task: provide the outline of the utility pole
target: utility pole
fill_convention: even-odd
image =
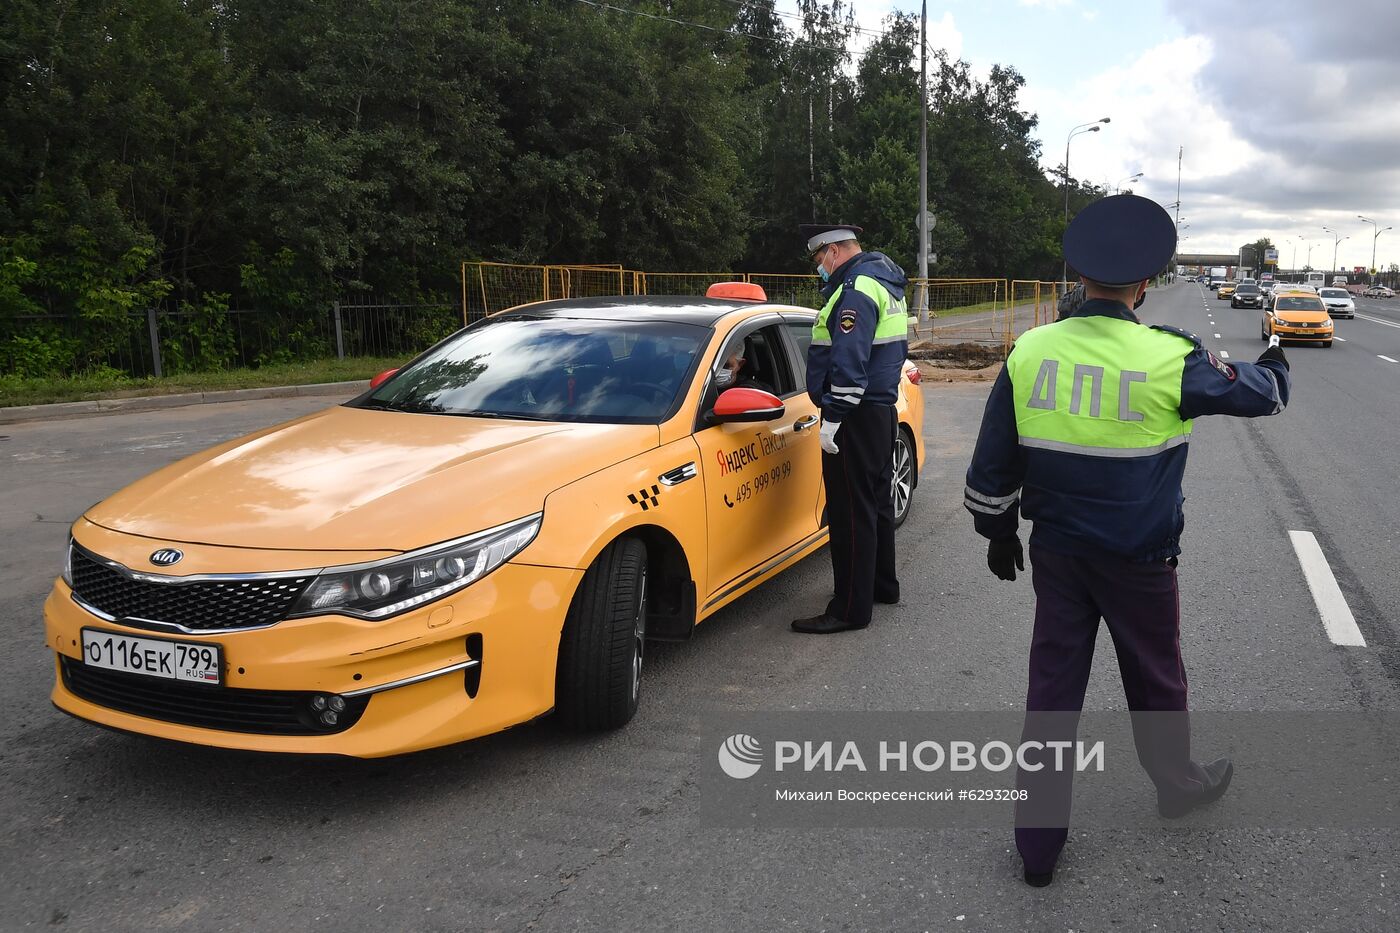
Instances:
[[[920,283],[917,295],[917,319],[920,324],[928,321],[927,287],[930,234],[928,219],[927,186],[927,123],[928,101],[927,74],[927,0],[922,3],[920,35],[921,103],[919,170],[919,238],[918,275]]]
[[[1178,173],[1175,208],[1175,221],[1178,226],[1180,225],[1180,205],[1181,201],[1180,196],[1181,184],[1182,162],[1184,150],[1184,146],[1179,148],[1178,161]]]
[[[1181,200],[1180,196],[1181,184],[1182,162],[1184,150],[1184,146],[1179,146],[1178,161],[1177,197],[1174,205],[1176,230],[1179,246],[1181,224],[1180,211]],[[1173,254],[1172,271],[1174,277],[1176,273],[1178,262],[1178,250],[1174,249]]]
[[[1076,135],[1089,132],[1099,132],[1102,128],[1099,124],[1109,124],[1112,118],[1106,117],[1092,122],[1073,127],[1067,136],[1064,169],[1065,190],[1064,197],[1064,222],[1066,229],[1069,222],[1069,206],[1070,194],[1069,190],[1070,176],[1069,167],[1070,143]],[[1062,260],[1062,291],[1068,291],[1067,278],[1067,264]]]
[[[1340,242],[1351,237],[1341,235],[1331,228],[1323,227],[1323,230],[1333,235],[1334,239],[1334,256],[1331,270],[1329,273],[1329,278],[1335,274],[1337,270],[1337,253]]]
[[[1378,273],[1376,266],[1376,246],[1379,235],[1394,228],[1390,225],[1385,228],[1379,228],[1378,223],[1371,219],[1358,214],[1357,217],[1365,222],[1372,224],[1374,230],[1373,237],[1373,252],[1372,261],[1368,276],[1368,282],[1373,281]]]

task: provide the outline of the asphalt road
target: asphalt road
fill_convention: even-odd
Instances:
[[[1396,930],[1400,834],[1394,831],[1074,830],[1054,886],[1036,891],[1023,885],[1009,831],[742,831],[714,829],[701,822],[697,776],[715,751],[698,743],[709,717],[737,710],[1016,710],[1023,699],[1032,599],[1028,578],[1006,585],[989,575],[962,501],[963,478],[988,385],[926,383],[930,460],[899,543],[904,603],[882,608],[870,630],[823,639],[793,635],[787,620],[818,611],[830,590],[824,552],[709,620],[686,645],[658,646],[649,657],[640,716],[617,734],[577,738],[542,722],[474,743],[388,761],[317,761],[208,751],[109,733],[57,714],[47,701],[53,662],[41,643],[40,605],[58,567],[67,524],[92,502],[141,474],[214,442],[318,408],[325,400],[270,400],[2,428],[0,620],[9,649],[1,653],[3,828],[0,832],[0,927],[87,930],[1131,930]],[[1182,578],[1183,648],[1197,710],[1400,709],[1397,548],[1400,363],[1400,304],[1362,302],[1363,319],[1340,323],[1335,349],[1290,348],[1295,400],[1281,417],[1254,421],[1202,418],[1192,441]],[[1188,283],[1153,293],[1143,316],[1191,329],[1237,360],[1260,352],[1257,312],[1234,310]],[[1289,529],[1315,533],[1368,644],[1344,649],[1329,642],[1289,542]],[[1116,663],[1101,638],[1088,706],[1122,708]]]

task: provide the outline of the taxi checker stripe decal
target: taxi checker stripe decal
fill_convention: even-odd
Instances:
[[[651,508],[659,506],[660,488],[656,485],[652,485],[649,490],[645,488],[636,493],[628,494],[629,501],[634,505],[639,505],[643,511],[647,511]]]

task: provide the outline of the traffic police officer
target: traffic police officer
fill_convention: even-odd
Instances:
[[[1271,345],[1256,363],[1221,361],[1192,334],[1164,325],[1143,326],[1131,310],[1174,253],[1177,231],[1168,213],[1155,202],[1130,194],[1097,201],[1079,213],[1063,235],[1064,258],[1083,278],[1086,300],[1060,320],[1021,334],[991,392],[967,479],[965,500],[978,533],[990,540],[986,562],[999,579],[1012,580],[1024,564],[1018,529],[1018,511],[1034,524],[1029,546],[1036,603],[1027,692],[1028,730],[1034,712],[1081,710],[1101,617],[1113,640],[1130,711],[1180,711],[1158,735],[1144,736],[1145,723],[1162,717],[1133,717],[1140,759],[1156,786],[1160,814],[1176,817],[1225,793],[1234,769],[1227,758],[1202,765],[1190,760],[1186,675],[1180,654],[1176,565],[1184,523],[1181,486],[1193,418],[1214,413],[1250,417],[1280,413],[1290,397],[1288,364],[1281,350]],[[1067,835],[1069,780],[1021,772],[1020,784],[1039,782],[1063,798],[1063,822],[1026,826],[1018,809],[1017,843],[1028,884],[1047,885]]]
[[[835,594],[822,614],[792,622],[794,631],[824,634],[869,626],[873,602],[894,603],[900,600],[894,549],[893,451],[897,428],[895,407],[907,351],[906,275],[901,268],[880,252],[863,252],[857,239],[860,227],[844,225],[801,225],[801,230],[823,281],[822,292],[827,301],[816,319],[807,361],[806,385],[810,397],[821,409],[820,436]]]

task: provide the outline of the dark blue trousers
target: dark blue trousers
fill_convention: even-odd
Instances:
[[[1179,603],[1175,561],[1135,562],[1120,558],[1072,556],[1043,548],[1031,541],[1032,582],[1037,598],[1027,693],[1028,731],[1036,711],[1081,711],[1087,686],[1100,619],[1106,623],[1113,642],[1129,710],[1136,712],[1181,712],[1180,717],[1135,717],[1133,723],[1138,757],[1164,799],[1202,793],[1202,771],[1191,761],[1186,674],[1179,649]],[[1018,772],[1018,787],[1059,800],[1064,826],[1016,826],[1016,843],[1027,870],[1038,873],[1052,870],[1067,837],[1072,773]],[[1059,717],[1057,729],[1069,728],[1071,734],[1052,737],[1072,739],[1077,717]]]
[[[829,541],[835,592],[826,609],[827,615],[861,627],[870,623],[874,599],[897,602],[900,594],[895,562],[893,483],[893,449],[898,423],[896,410],[893,404],[862,403],[846,415],[835,438],[840,451],[835,455],[823,452],[822,465],[830,536]]]

